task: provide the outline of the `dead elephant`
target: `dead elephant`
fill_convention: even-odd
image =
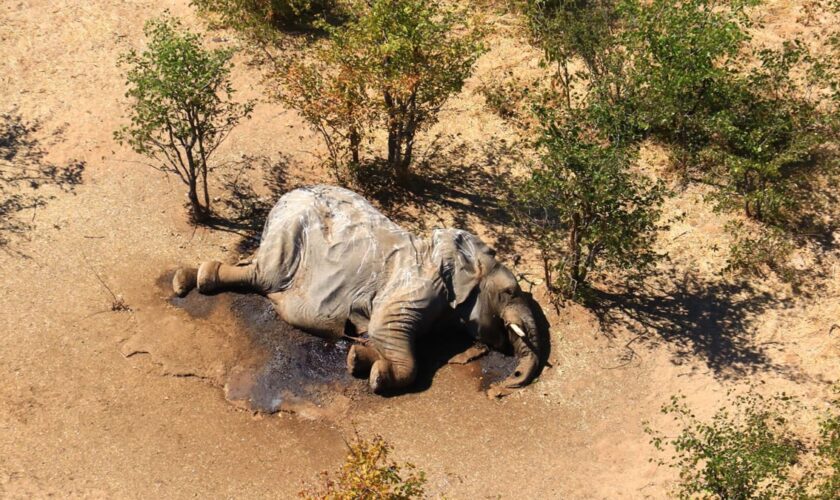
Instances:
[[[538,332],[533,309],[511,272],[496,260],[494,251],[469,232],[455,229],[437,229],[426,239],[419,238],[395,224],[357,194],[339,187],[316,186],[294,190],[282,196],[269,214],[255,258],[249,264],[233,266],[214,261],[204,262],[197,268],[179,268],[172,282],[176,293],[183,296],[196,286],[201,293],[214,293],[229,289],[252,291],[268,296],[281,319],[309,333],[331,338],[341,337],[348,329],[368,337],[368,343],[352,345],[347,358],[348,369],[356,376],[368,376],[373,392],[404,388],[413,382],[416,376],[415,343],[445,314],[456,316],[473,338],[495,349],[512,349],[519,361],[514,372],[497,386],[496,390],[523,387],[537,375],[549,345]]]

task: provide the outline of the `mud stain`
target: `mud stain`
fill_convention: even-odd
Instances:
[[[503,380],[512,373],[517,364],[516,358],[512,356],[506,356],[496,351],[492,351],[473,363],[477,368],[481,390],[487,390],[492,385]]]
[[[236,295],[233,300],[230,309],[252,346],[262,354],[256,362],[232,371],[225,384],[225,397],[233,403],[257,411],[268,413],[287,411],[296,413],[306,418],[337,418],[350,407],[351,402],[366,399],[366,382],[349,376],[346,369],[346,357],[351,343],[343,340],[333,342],[310,335],[291,326],[277,317],[269,300],[257,295]]]
[[[225,331],[232,348],[218,353],[225,368],[220,380],[226,400],[238,407],[251,411],[270,414],[280,412],[294,413],[302,418],[338,420],[350,410],[351,404],[359,405],[375,398],[369,391],[366,381],[353,378],[346,370],[346,358],[350,345],[349,341],[341,340],[334,342],[305,333],[280,320],[268,298],[255,294],[222,293],[215,295],[202,295],[194,290],[181,299],[171,292],[171,278],[175,272],[169,271],[156,280],[157,288],[168,304],[187,313],[199,326],[212,324],[214,330]],[[211,328],[206,328],[207,335],[211,335]]]
[[[280,412],[293,413],[304,419],[340,420],[350,412],[370,407],[385,400],[371,393],[366,379],[354,379],[346,370],[346,356],[351,344],[349,340],[332,341],[308,334],[280,320],[268,298],[255,294],[226,293],[208,296],[193,291],[183,298],[176,297],[171,291],[172,272],[167,272],[156,280],[157,287],[168,304],[187,313],[198,326],[206,331],[223,331],[232,347],[218,353],[219,363],[225,367],[217,380],[223,389],[226,400],[236,406],[250,411],[269,414]],[[492,352],[477,361],[454,369],[455,378],[446,383],[482,391],[506,377],[516,365],[515,358]],[[445,365],[447,359],[464,348],[463,341],[428,339],[417,354],[421,364],[417,387],[406,392],[418,392],[429,388],[438,369]]]

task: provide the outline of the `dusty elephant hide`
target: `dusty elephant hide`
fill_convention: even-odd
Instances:
[[[495,252],[474,235],[458,229],[435,229],[428,239],[419,238],[390,221],[362,197],[346,189],[330,186],[315,186],[294,190],[284,195],[270,212],[255,259],[247,265],[230,266],[214,261],[204,263],[197,269],[181,269],[176,273],[172,286],[182,295],[195,286],[204,294],[230,288],[249,289],[270,297],[279,316],[292,325],[318,335],[336,338],[348,331],[369,336],[369,345],[355,345],[348,355],[348,367],[355,375],[368,375],[374,392],[409,385],[416,375],[414,344],[446,310],[454,312],[474,338],[496,348],[511,347],[521,361],[516,371],[502,385],[517,388],[528,383],[537,373],[544,347],[536,330],[534,317],[513,274],[495,260]]]

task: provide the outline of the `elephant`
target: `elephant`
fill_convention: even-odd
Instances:
[[[528,384],[539,374],[548,339],[538,333],[532,304],[511,272],[495,258],[495,252],[476,236],[460,229],[435,229],[427,239],[421,238],[395,224],[356,192],[326,184],[295,189],[281,196],[267,217],[258,249],[251,260],[233,266],[216,261],[203,262],[197,267],[178,268],[171,283],[176,294],[183,297],[194,288],[205,295],[230,290],[261,293],[270,299],[280,319],[308,333],[331,339],[349,336],[365,341],[352,344],[347,356],[347,368],[355,377],[367,377],[374,394],[403,390],[412,384],[417,374],[415,346],[443,316],[455,319],[477,343],[460,357],[461,361],[470,361],[490,348],[511,352],[518,358],[515,370],[493,388],[504,394]]]

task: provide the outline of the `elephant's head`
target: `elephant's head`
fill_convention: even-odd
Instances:
[[[449,302],[474,338],[500,351],[512,351],[518,359],[517,366],[511,375],[501,383],[500,387],[515,388],[527,385],[537,374],[548,350],[547,340],[538,331],[533,307],[512,273],[495,259],[495,252],[474,235],[460,230],[437,230],[434,235],[434,257],[440,264],[441,275],[447,288]]]

